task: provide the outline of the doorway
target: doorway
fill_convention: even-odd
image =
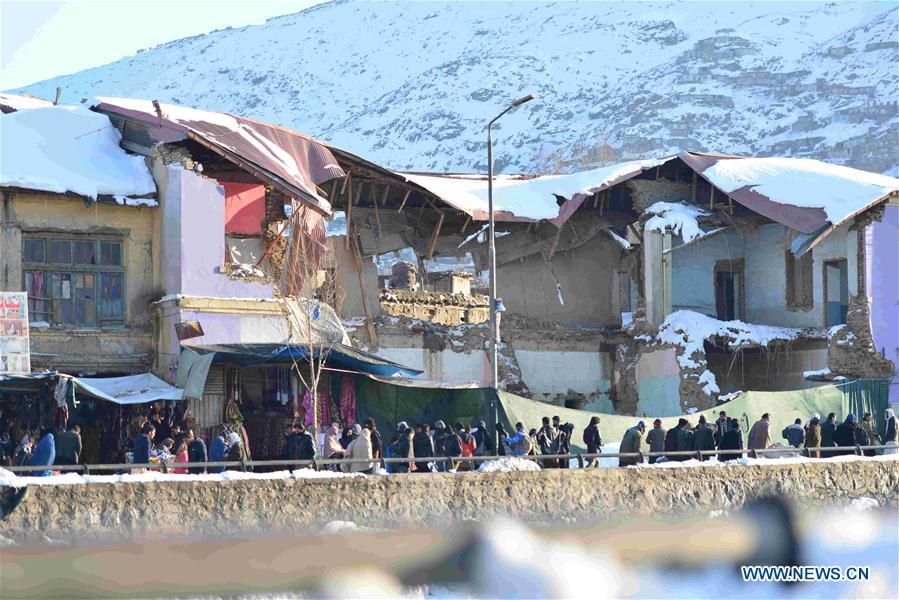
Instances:
[[[741,320],[745,319],[745,292],[744,259],[721,261],[716,262],[714,284],[717,319],[724,321]]]
[[[829,328],[846,323],[849,301],[848,278],[848,261],[844,259],[824,261],[824,276],[823,280],[825,307],[825,326]]]

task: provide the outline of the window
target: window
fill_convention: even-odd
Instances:
[[[811,310],[814,304],[813,295],[813,261],[811,250],[797,259],[788,248],[785,252],[786,296],[786,309],[793,311],[800,310],[807,311]]]
[[[67,236],[35,233],[23,235],[23,285],[29,296],[29,312],[31,321],[45,321],[55,325],[83,327],[124,325],[124,285],[123,244],[122,239],[98,238],[91,236]]]

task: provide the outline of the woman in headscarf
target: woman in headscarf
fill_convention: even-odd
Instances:
[[[227,448],[224,437],[219,434],[214,440],[209,451],[209,462],[222,462],[226,460],[225,455],[226,457]],[[222,467],[210,467],[206,470],[210,473],[220,473],[225,469]]]
[[[353,431],[353,427],[349,426],[345,426],[343,430],[339,441],[342,447],[346,450],[348,450],[350,445],[356,436],[354,436]]]
[[[353,428],[360,427],[359,436],[352,441],[346,453],[346,458],[351,459],[361,459],[357,462],[342,464],[342,470],[346,472],[355,472],[370,473],[373,469],[375,465],[371,460],[373,457],[371,441],[370,437],[371,433],[368,429],[364,429],[357,424]]]
[[[899,441],[897,441],[897,420],[892,408],[885,409],[885,421],[883,427],[883,432],[880,437],[881,444],[892,447],[884,450],[882,454],[895,454],[899,453]]]
[[[246,454],[244,450],[243,445],[240,439],[240,436],[237,432],[233,431],[228,434],[228,446],[227,461],[240,461],[246,459]]]
[[[805,427],[805,441],[804,443],[806,448],[816,448],[821,446],[821,433],[820,416],[816,413],[808,422]],[[809,452],[809,456],[813,458],[820,458],[820,451],[814,450]]]

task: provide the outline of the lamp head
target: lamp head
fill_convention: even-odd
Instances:
[[[517,107],[536,98],[531,93],[526,96],[518,99],[512,102],[511,107]]]

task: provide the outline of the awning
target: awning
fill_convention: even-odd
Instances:
[[[212,362],[232,364],[243,367],[257,366],[270,363],[291,363],[295,360],[306,360],[309,356],[309,347],[298,344],[253,343],[253,344],[187,345],[183,347],[202,355],[212,353],[216,354]],[[325,366],[328,367],[384,377],[393,377],[397,376],[410,377],[420,375],[423,371],[414,369],[361,350],[340,343],[336,343],[324,349],[327,355]],[[317,359],[321,352],[316,348],[312,353]]]
[[[129,376],[100,378],[72,378],[78,392],[122,405],[142,404],[162,400],[182,400],[182,390],[169,384],[150,373]]]
[[[0,391],[12,392],[21,391],[35,391],[53,382],[58,375],[57,371],[45,371],[41,372],[21,373],[11,374],[13,373],[0,373]]]

